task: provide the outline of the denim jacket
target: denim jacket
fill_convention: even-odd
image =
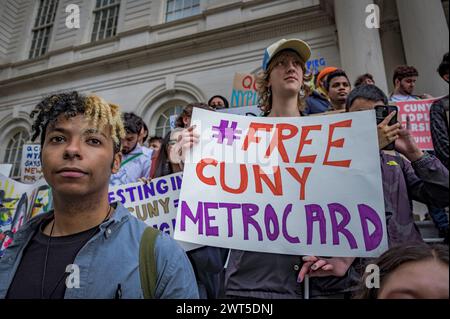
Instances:
[[[143,298],[143,292],[141,287],[139,267],[139,246],[142,235],[147,225],[129,214],[128,210],[118,202],[115,212],[110,219],[100,224],[100,231],[87,242],[79,252],[73,263],[79,267],[79,288],[66,288],[64,299],[92,299],[96,298],[103,299],[115,298],[120,283],[122,298],[128,298],[138,299]],[[161,233],[157,238],[155,245],[155,250],[157,269],[157,280],[155,294],[155,298],[198,298],[198,290],[194,273],[190,263],[183,249],[171,238],[167,234]],[[0,261],[0,299],[5,297],[19,265],[25,248],[38,230],[43,219],[52,217],[52,212],[35,217],[22,227],[15,234],[13,243],[8,247]]]

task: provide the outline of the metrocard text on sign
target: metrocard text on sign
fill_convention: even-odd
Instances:
[[[258,118],[216,113],[194,108],[192,121],[201,137],[200,142],[187,157],[176,222],[175,239],[198,244],[261,252],[301,255],[376,257],[387,249],[387,239],[375,116],[373,111],[350,113],[315,117],[289,118]]]

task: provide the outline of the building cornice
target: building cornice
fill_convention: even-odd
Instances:
[[[271,38],[286,34],[305,31],[333,24],[330,17],[321,10],[320,6],[313,6],[280,14],[201,32],[124,50],[53,67],[46,68],[0,81],[0,87],[5,88],[38,80],[44,78],[49,78],[70,72],[79,72],[106,65],[112,65],[126,61],[144,59],[151,64],[153,58],[160,59],[165,56],[169,59],[187,52],[214,50],[215,47],[219,48],[228,47],[249,41]],[[41,64],[48,64],[51,56],[56,54],[69,53],[75,54],[80,51],[101,46],[113,46],[125,37],[130,35],[131,30],[108,40],[60,50],[52,52],[38,59],[20,62],[1,66],[10,68],[21,69]],[[187,18],[180,22],[164,24],[165,27],[181,26],[194,23],[200,19],[202,15]],[[133,35],[154,32],[158,26],[133,30]]]

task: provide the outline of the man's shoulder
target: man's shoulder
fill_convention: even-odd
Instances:
[[[448,111],[449,107],[449,95],[447,95],[437,100],[436,100],[432,103],[430,111],[441,111],[443,110]]]

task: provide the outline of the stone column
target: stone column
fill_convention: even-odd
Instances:
[[[416,94],[428,93],[434,96],[438,96],[448,94],[448,85],[441,79],[436,70],[443,57],[443,54],[449,50],[449,32],[444,13],[442,4],[440,0],[397,0],[397,6],[405,53],[407,64],[416,67],[419,73],[416,89]]]
[[[360,75],[365,73],[369,73],[373,75],[377,86],[388,94],[385,69],[379,33],[378,28],[370,28],[366,27],[366,19],[370,13],[366,13],[366,6],[373,4],[373,0],[335,0],[334,5],[335,17],[338,34],[339,46],[342,66],[348,75],[353,84],[354,80]]]

